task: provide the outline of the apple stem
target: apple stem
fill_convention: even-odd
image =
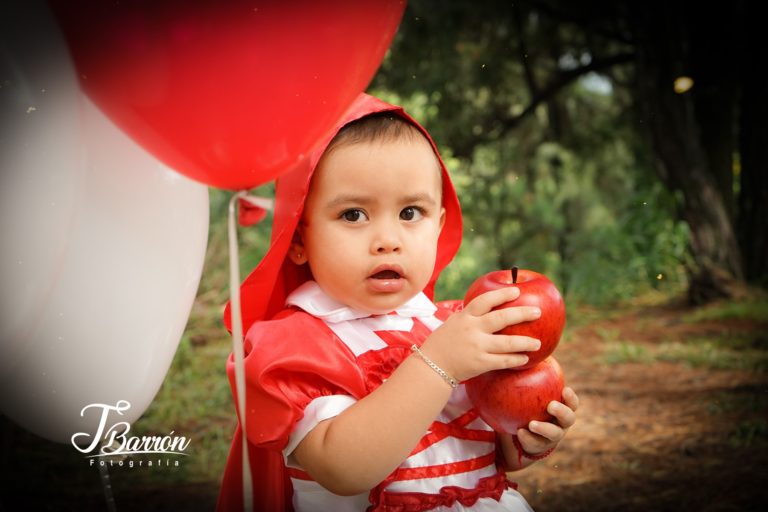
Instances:
[[[511,270],[512,276],[513,284],[516,284],[518,275],[518,267],[516,266],[512,266]]]

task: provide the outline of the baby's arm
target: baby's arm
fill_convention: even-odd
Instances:
[[[552,401],[548,404],[547,411],[556,419],[552,422],[544,422],[534,421],[530,422],[527,429],[520,428],[517,432],[518,441],[525,452],[535,457],[533,458],[522,457],[511,435],[500,435],[502,449],[507,463],[507,467],[512,471],[524,468],[535,462],[536,456],[544,453],[555,448],[564,437],[569,429],[577,421],[575,412],[578,408],[579,400],[572,388],[565,387],[562,396],[563,402]]]
[[[293,454],[298,463],[322,486],[336,494],[353,495],[368,491],[382,481],[405,460],[448,401],[452,391],[451,386],[418,357],[412,356],[405,359],[383,384],[337,416],[321,422],[299,443]],[[507,325],[534,320],[541,315],[537,307],[513,307],[491,311],[495,307],[515,299],[519,296],[518,288],[505,288],[483,294],[471,302],[464,310],[454,314],[423,343],[422,352],[451,376],[461,381],[490,370],[515,367],[527,363],[528,357],[520,352],[538,350],[540,341],[527,337],[493,334]]]

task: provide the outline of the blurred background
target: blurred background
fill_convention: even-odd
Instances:
[[[768,267],[768,94],[755,2],[735,1],[709,6],[687,2],[523,1],[458,0],[449,2],[410,1],[393,46],[367,92],[402,105],[432,133],[454,178],[465,216],[464,242],[459,253],[438,284],[438,299],[460,298],[478,274],[515,265],[548,274],[564,294],[568,310],[567,330],[555,354],[582,400],[579,421],[556,454],[513,477],[536,510],[762,510],[768,501],[768,334]],[[227,192],[211,188],[211,220],[205,268],[190,320],[164,384],[146,414],[133,425],[136,435],[177,433],[193,440],[180,467],[112,468],[110,472],[117,510],[212,510],[235,425],[235,413],[224,365],[232,345],[220,318],[229,295],[226,238]],[[105,510],[99,473],[71,447],[42,440],[2,419],[2,510]],[[269,242],[269,219],[255,227],[241,228],[241,272],[245,275],[257,264]],[[255,193],[268,196],[273,188],[267,184]]]

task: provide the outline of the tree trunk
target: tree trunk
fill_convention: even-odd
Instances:
[[[695,82],[692,92],[697,121],[701,131],[701,142],[707,157],[709,169],[721,193],[731,224],[735,226],[736,200],[734,185],[733,160],[737,145],[738,106],[740,89],[739,72],[739,34],[743,29],[738,22],[744,18],[735,1],[732,5],[716,9],[698,9],[695,22],[691,23],[689,38],[691,72]],[[712,37],[716,33],[724,34],[724,37]]]
[[[691,270],[689,296],[690,302],[697,303],[731,295],[734,282],[743,278],[741,255],[725,199],[733,190],[723,190],[711,168],[691,93],[677,94],[673,88],[675,77],[690,76],[692,65],[690,46],[692,42],[686,21],[691,16],[681,4],[638,5],[641,10],[632,15],[637,46],[637,97],[643,122],[650,133],[661,177],[672,190],[682,194],[681,212],[690,229],[694,266]]]
[[[743,88],[741,106],[740,131],[740,180],[739,213],[737,220],[739,238],[743,253],[745,274],[747,281],[764,287],[768,286],[768,132],[765,125],[768,118],[768,81],[760,61],[744,51],[742,79]],[[762,26],[762,19],[754,12],[749,12],[745,16],[745,32],[747,36],[744,49],[753,51],[760,47],[758,40],[758,21]],[[755,7],[753,3],[750,8],[754,11]]]

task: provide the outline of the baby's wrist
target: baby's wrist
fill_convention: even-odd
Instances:
[[[414,343],[411,347],[411,351],[419,358],[447,383],[451,388],[456,389],[460,382],[449,373],[436,363],[428,356]]]
[[[517,435],[512,435],[512,440],[514,445],[518,452],[518,459],[525,458],[532,460],[540,460],[545,458],[549,456],[557,447],[557,443],[552,446],[546,450],[542,452],[538,453],[531,453],[525,450],[522,445]]]
[[[428,339],[419,347],[423,354],[441,368],[446,373],[459,383],[463,382],[463,380],[451,363],[451,358],[446,356],[440,344],[432,343],[431,344]]]

